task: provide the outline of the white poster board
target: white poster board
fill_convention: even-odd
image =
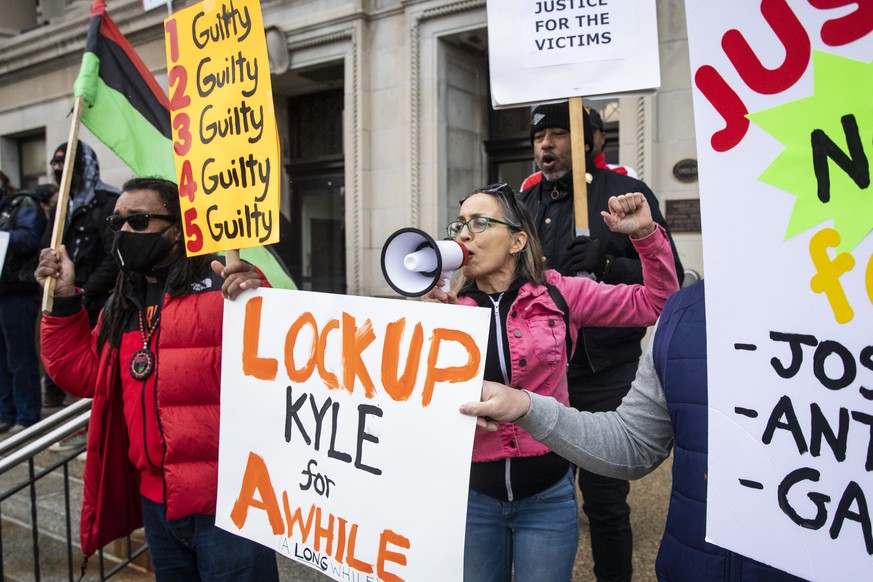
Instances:
[[[168,13],[172,14],[172,0],[142,0],[143,6],[143,10],[147,12],[161,6],[166,6],[168,10]]]
[[[870,16],[852,2],[834,9],[817,9],[808,1],[719,3],[702,0],[686,0],[699,163],[706,282],[709,401],[709,453],[707,538],[715,544],[811,580],[868,580],[873,570],[873,536],[870,511],[873,500],[873,292],[873,196],[867,159],[873,158],[873,39]]]
[[[222,366],[221,425],[216,523],[222,528],[266,545],[337,580],[462,580],[466,510],[475,419],[458,413],[459,404],[480,398],[489,325],[489,309],[295,291],[261,289],[225,303]]]
[[[660,84],[656,7],[655,0],[636,0],[632,2],[616,0],[487,0],[487,9],[492,105],[497,108],[582,96],[589,97],[654,91]]]
[[[0,231],[0,273],[5,265],[5,261],[9,246],[10,236],[9,231]]]

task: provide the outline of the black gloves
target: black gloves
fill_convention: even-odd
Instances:
[[[606,259],[603,244],[599,241],[587,236],[578,236],[571,241],[567,248],[567,252],[558,270],[563,276],[574,276],[582,271],[593,274],[597,280],[601,280],[606,263]]]

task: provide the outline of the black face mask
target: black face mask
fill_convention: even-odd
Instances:
[[[151,276],[155,271],[169,256],[174,244],[167,240],[163,235],[172,225],[160,231],[148,233],[118,231],[114,233],[115,237],[113,243],[113,256],[121,268],[127,271]]]
[[[63,170],[54,170],[54,173],[56,184],[60,185],[61,183],[62,178]]]

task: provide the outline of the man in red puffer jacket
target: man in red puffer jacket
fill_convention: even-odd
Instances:
[[[115,235],[112,252],[121,269],[114,290],[92,333],[80,290],[75,285],[75,269],[65,248],[42,250],[35,277],[43,286],[47,277],[57,278],[53,311],[43,317],[41,340],[43,364],[61,388],[81,397],[94,398],[88,432],[81,528],[82,549],[87,557],[111,541],[144,526],[157,580],[208,579],[233,572],[233,580],[279,580],[274,551],[214,526],[216,504],[223,307],[224,298],[232,299],[244,290],[267,284],[258,269],[241,261],[225,266],[213,256],[185,257],[178,189],[174,183],[156,178],[136,178],[127,182],[107,223]]]

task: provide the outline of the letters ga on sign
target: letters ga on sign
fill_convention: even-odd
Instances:
[[[223,340],[219,484],[216,523],[231,532],[256,541],[339,580],[462,580],[466,506],[475,421],[458,413],[460,403],[479,399],[489,327],[489,309],[272,289],[261,289],[225,303]]]
[[[567,98],[650,92],[660,86],[656,8],[654,0],[487,0],[487,10],[492,101],[495,108],[521,105]]]

